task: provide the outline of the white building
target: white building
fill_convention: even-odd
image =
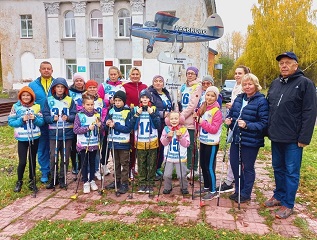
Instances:
[[[215,12],[215,0],[99,0],[79,1],[49,0],[45,1],[33,0],[0,0],[0,50],[3,85],[3,89],[17,89],[39,76],[39,64],[45,60],[51,62],[53,66],[53,76],[65,78],[71,82],[73,73],[78,71],[87,79],[95,79],[100,82],[108,77],[108,67],[112,65],[119,67],[125,75],[133,65],[139,67],[142,72],[142,83],[151,84],[153,75],[160,74],[170,80],[171,67],[167,64],[158,62],[156,58],[160,51],[170,49],[173,44],[156,42],[152,53],[146,53],[147,41],[140,38],[130,37],[129,30],[131,23],[143,23],[147,21],[153,21],[156,11],[166,11],[180,18],[178,24],[182,26],[188,26],[197,28],[201,27],[208,16]],[[200,70],[200,76],[204,76],[207,72],[208,56],[208,42],[202,43],[185,43],[185,47],[182,53],[193,59],[195,64]],[[184,70],[179,69],[180,79],[184,78]]]

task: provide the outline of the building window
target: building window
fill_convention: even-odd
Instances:
[[[69,59],[67,60],[66,61],[66,76],[67,80],[72,80],[73,78],[74,73],[78,72],[77,71],[77,63],[75,59]]]
[[[121,72],[125,79],[128,79],[129,77],[129,72],[132,67],[132,60],[130,59],[120,59],[119,62],[119,68]]]
[[[21,21],[21,38],[31,38],[33,37],[32,20],[32,15],[20,15]]]
[[[74,38],[76,37],[75,24],[74,13],[71,11],[70,11],[65,14],[65,37],[68,38]]]
[[[130,27],[131,23],[130,12],[126,9],[120,9],[118,13],[118,37],[129,37],[130,33]]]
[[[98,10],[94,10],[91,14],[91,37],[94,38],[99,38],[103,37],[103,21],[101,12]]]

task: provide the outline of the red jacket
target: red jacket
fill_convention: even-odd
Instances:
[[[146,85],[141,82],[130,82],[126,83],[122,86],[125,88],[127,100],[126,101],[126,105],[130,107],[132,103],[134,106],[138,106],[139,104],[139,95],[142,90],[147,88],[147,85]]]

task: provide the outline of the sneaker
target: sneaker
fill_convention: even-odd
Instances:
[[[157,168],[156,173],[158,176],[162,176],[163,174],[163,173],[159,168],[158,170]]]
[[[154,191],[152,186],[147,186],[149,187],[146,187],[145,193],[149,193],[150,194],[154,192],[152,191]]]
[[[170,194],[172,190],[173,189],[164,189],[163,192],[163,194]]]
[[[141,186],[138,191],[138,193],[145,193],[147,189],[147,187],[145,186]]]
[[[281,202],[280,201],[276,199],[272,196],[269,200],[265,201],[264,206],[267,207],[281,206]]]
[[[98,190],[98,186],[96,184],[94,180],[93,179],[90,183],[90,187],[92,191],[94,191]]]
[[[48,181],[48,174],[46,173],[42,173],[42,178],[41,176],[40,180],[42,183],[47,183]]]
[[[95,177],[98,178],[96,179],[100,181],[101,180],[101,176],[100,171],[96,171],[95,173]]]
[[[90,193],[90,184],[91,183],[87,182],[85,183],[84,183],[83,187],[83,191],[86,195],[86,193]]]
[[[20,192],[23,184],[23,181],[17,181],[14,189],[14,192]]]
[[[235,190],[232,184],[231,185],[227,185],[224,181],[221,185],[221,187],[220,192],[223,193],[227,192],[231,192]],[[216,191],[219,192],[219,187],[218,188],[217,186]]]
[[[181,189],[181,193],[184,195],[190,194],[189,193],[189,192],[187,188],[185,189]]]
[[[213,192],[209,192],[201,198],[203,199],[201,200],[208,201],[206,200],[211,200],[215,198],[218,198],[218,193],[217,192],[211,193]]]
[[[73,168],[72,170],[72,174],[77,175],[78,174],[78,170],[77,170]]]
[[[104,176],[106,176],[110,174],[112,172],[108,169],[107,165],[102,165],[102,168],[101,168],[103,171]]]
[[[126,194],[124,193],[128,192],[129,188],[127,183],[122,183],[124,184],[121,184],[120,189],[119,187],[118,191],[120,194]]]
[[[293,212],[293,208],[288,208],[284,206],[283,206],[276,212],[275,217],[281,219],[285,219],[289,217]]]
[[[245,197],[241,195],[240,196],[240,203],[245,203],[251,200],[251,198],[249,197]],[[237,203],[239,202],[238,196],[233,200]]]
[[[233,193],[235,194],[231,194],[229,197],[230,200],[236,200],[234,199],[238,197],[238,193]]]
[[[205,193],[209,192],[209,189],[208,188],[203,188],[200,190],[198,190],[193,193],[195,194]]]
[[[109,184],[105,187],[107,190],[111,189],[115,189],[115,181],[113,181],[113,182]],[[117,182],[117,188],[120,188],[120,184],[121,186],[120,182]]]
[[[159,173],[156,173],[155,180],[156,181],[160,181],[163,176],[158,174]]]
[[[59,184],[60,188],[66,188],[65,179],[64,178],[60,178],[59,180]]]
[[[52,179],[49,184],[46,185],[46,189],[53,189],[54,187],[54,180]],[[55,186],[59,184],[58,179],[56,179],[55,184]]]
[[[194,171],[194,177],[199,177],[199,171],[195,170],[197,171]],[[190,179],[192,175],[190,171],[187,175],[187,179]]]

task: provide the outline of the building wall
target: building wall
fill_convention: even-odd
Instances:
[[[147,21],[153,21],[156,11],[173,11],[179,19],[178,25],[200,28],[207,17],[207,12],[212,12],[214,8],[214,1],[206,6],[206,0],[198,0],[194,1],[184,0],[173,1],[169,0],[120,0],[112,1],[106,0],[96,1],[98,0],[76,2],[68,1],[35,1],[2,0],[0,11],[0,36],[3,85],[4,89],[20,88],[30,80],[39,76],[38,68],[42,61],[47,60],[51,62],[54,70],[53,77],[66,77],[66,59],[77,59],[77,66],[84,66],[87,71],[81,73],[86,79],[90,79],[90,62],[99,62],[112,61],[116,67],[119,63],[119,59],[132,59],[132,66],[135,61],[141,62],[142,81],[151,85],[153,75],[160,74],[166,78],[170,78],[171,66],[157,61],[157,55],[162,51],[169,51],[173,44],[156,42],[152,53],[146,53],[147,41],[139,38],[118,38],[118,11],[123,8],[129,9],[133,23],[143,23]],[[195,64],[200,70],[201,78],[208,73],[208,42],[204,43],[185,43],[182,53],[193,59]],[[95,9],[102,11],[103,27],[103,38],[94,39],[90,37],[90,14]],[[20,39],[20,15],[32,14],[33,32],[33,39]],[[64,37],[64,17],[67,11],[73,11],[75,15],[76,29],[76,38],[70,39]],[[176,67],[180,74],[180,80],[184,80],[184,69]],[[104,67],[104,74],[103,78],[107,78],[108,67]]]

